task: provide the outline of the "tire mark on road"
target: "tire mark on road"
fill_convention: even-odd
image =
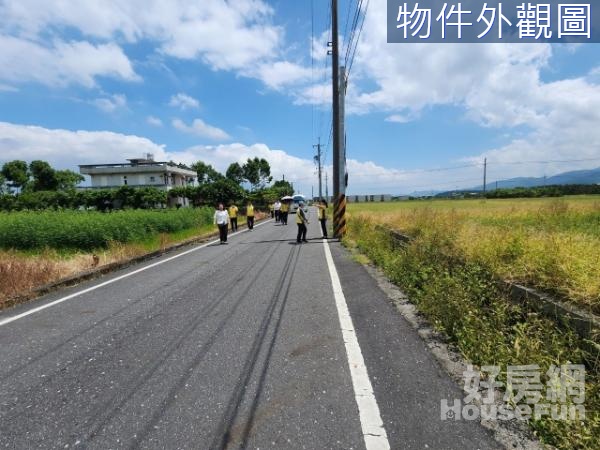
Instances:
[[[294,272],[300,254],[299,247],[292,247],[285,264],[273,295],[269,303],[241,373],[232,395],[228,403],[227,408],[220,421],[209,449],[227,449],[233,441],[231,432],[238,416],[240,407],[245,396],[249,381],[254,371],[269,328],[273,318],[273,314],[282,294],[285,289],[285,295],[282,302],[284,306],[289,293],[292,277],[287,275]],[[242,442],[247,436],[252,420],[250,420],[241,437]],[[269,359],[265,359],[262,374],[266,373],[268,366]],[[253,403],[252,417],[256,408],[257,397],[255,396]],[[266,355],[270,358],[271,352]],[[282,306],[280,313],[284,310]],[[271,348],[274,341],[272,339]]]

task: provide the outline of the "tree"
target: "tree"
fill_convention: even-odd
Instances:
[[[233,201],[237,201],[244,198],[244,190],[236,183],[232,180],[227,178],[222,178],[214,182],[201,186],[202,197],[206,203],[215,205],[219,203],[222,203],[226,205]]]
[[[293,196],[294,192],[294,191],[293,187],[291,183],[285,180],[278,180],[273,183],[273,184],[270,189],[275,190],[273,191],[277,192],[279,198],[280,198],[287,195],[289,196]]]
[[[251,184],[253,189],[255,190],[263,187],[272,180],[270,173],[270,165],[265,159],[256,157],[252,159],[249,158],[243,166],[244,178]]]
[[[5,163],[2,168],[2,174],[8,182],[11,187],[19,189],[25,186],[29,180],[28,164],[24,161],[19,160],[16,160]]]
[[[230,164],[226,172],[226,177],[231,180],[240,185],[244,179],[244,170],[240,164],[236,162],[231,164]]]
[[[58,183],[55,170],[45,161],[35,160],[30,163],[29,168],[31,174],[33,178],[33,183],[32,187],[33,191],[47,191],[56,190],[58,186]]]
[[[200,160],[192,165],[192,170],[196,171],[198,179],[198,183],[200,184],[211,183],[224,177],[210,165],[205,163]]]
[[[84,181],[85,179],[82,175],[77,173],[70,170],[58,170],[54,172],[57,184],[57,188],[60,190],[64,190],[75,189],[76,185]]]
[[[5,176],[1,173],[0,174],[0,195],[5,193],[6,187],[6,180]]]

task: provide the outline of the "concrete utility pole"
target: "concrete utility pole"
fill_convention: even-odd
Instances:
[[[334,237],[340,238],[344,235],[346,230],[345,217],[345,208],[346,204],[345,193],[345,181],[343,163],[344,159],[342,152],[340,130],[341,132],[340,99],[340,82],[338,20],[338,4],[337,0],[332,0],[331,8],[332,14],[332,105],[333,116],[332,120],[333,148],[333,190],[334,214],[333,219]]]
[[[320,137],[317,145],[313,145],[313,148],[317,148],[317,154],[315,157],[315,161],[317,162],[318,168],[318,190],[319,198],[322,198],[322,171],[321,154],[321,150]]]
[[[483,193],[485,197],[486,191],[486,186],[487,168],[487,158],[484,158],[484,165],[483,184]]]

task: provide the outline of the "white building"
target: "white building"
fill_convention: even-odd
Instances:
[[[79,165],[80,173],[91,177],[91,189],[105,189],[118,188],[123,186],[142,187],[153,187],[167,191],[175,187],[194,186],[197,173],[190,169],[180,167],[174,163],[154,161],[152,154],[147,154],[146,158],[134,159],[128,159],[129,163]],[[184,198],[172,199],[171,203],[187,206],[188,200]]]
[[[374,202],[388,202],[392,200],[392,196],[388,194],[378,194],[376,195],[346,195],[347,202],[351,203]]]

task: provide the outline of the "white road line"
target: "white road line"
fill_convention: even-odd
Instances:
[[[362,354],[338,275],[328,243],[324,240],[323,244],[330,275],[339,319],[346,351],[357,405],[365,444],[367,450],[389,450],[390,446],[384,426]]]
[[[171,261],[175,259],[204,248],[219,241],[218,239],[193,248],[186,251],[160,261],[148,265],[136,270],[106,281],[91,287],[82,290],[56,300],[41,306],[32,309],[17,315],[0,320],[0,327],[30,315],[59,304],[71,299],[103,287],[129,277],[154,267]],[[242,230],[228,235],[230,237],[250,230]],[[255,228],[264,224],[273,221],[270,219],[255,225]]]

